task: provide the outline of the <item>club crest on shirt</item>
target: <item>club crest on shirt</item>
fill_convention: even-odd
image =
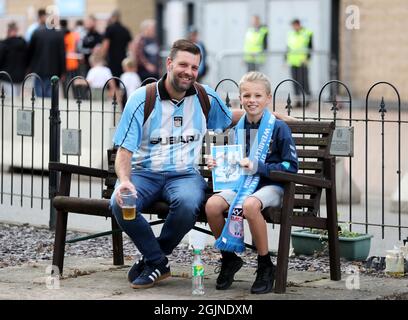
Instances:
[[[179,116],[175,116],[173,119],[174,123],[174,127],[181,127],[183,123],[183,117]]]

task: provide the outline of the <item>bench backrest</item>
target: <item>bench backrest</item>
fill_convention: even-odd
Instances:
[[[335,123],[331,122],[303,121],[297,121],[288,123],[293,136],[297,151],[299,163],[299,174],[309,176],[324,178],[331,181],[330,171],[325,169],[325,160],[330,158],[329,152]],[[295,191],[294,210],[294,215],[318,216],[320,208],[321,189],[313,187],[300,185],[296,185]],[[203,143],[201,158],[199,165],[199,169],[204,178],[208,180],[208,193],[212,193],[212,185],[211,172],[205,165],[205,160],[204,156],[210,154],[210,147],[214,144],[220,145],[228,143],[227,134],[215,135],[208,133]],[[105,181],[106,188],[103,192],[103,198],[110,198],[114,189],[116,178],[114,169],[114,165],[116,154],[116,149],[108,149],[108,170],[111,174]]]
[[[110,199],[113,193],[115,186],[115,184],[117,179],[115,171],[115,162],[117,149],[116,148],[112,148],[107,150],[108,168],[109,176],[105,180],[105,188],[102,193],[102,198],[106,199]]]
[[[330,171],[326,169],[325,163],[330,157],[330,147],[335,124],[331,122],[299,122],[289,123],[297,150],[299,165],[299,174],[315,177],[324,178],[331,181],[332,179]],[[294,215],[318,216],[320,208],[320,201],[322,189],[308,186],[296,185],[295,190]]]

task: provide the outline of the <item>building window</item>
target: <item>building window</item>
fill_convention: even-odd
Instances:
[[[0,16],[4,16],[6,14],[5,9],[6,11],[6,7],[5,0],[0,0]]]
[[[62,17],[69,17],[84,16],[85,14],[86,1],[84,0],[56,0],[55,3],[58,8],[59,14]]]

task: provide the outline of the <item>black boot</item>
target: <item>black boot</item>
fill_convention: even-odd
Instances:
[[[251,288],[251,293],[256,294],[261,294],[271,292],[272,290],[275,278],[275,267],[271,261],[269,255],[262,257],[258,256],[258,267],[256,271],[257,274],[256,279]]]
[[[235,273],[239,271],[243,264],[243,260],[234,253],[224,252],[222,250],[221,269],[219,275],[216,281],[216,290],[225,290],[229,288],[234,280]]]

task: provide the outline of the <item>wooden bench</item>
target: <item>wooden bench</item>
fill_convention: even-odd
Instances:
[[[335,280],[341,279],[339,253],[335,172],[335,158],[329,154],[330,146],[335,124],[331,122],[304,122],[300,121],[288,123],[292,131],[299,158],[299,174],[294,174],[279,172],[271,172],[270,176],[273,180],[281,182],[284,186],[284,195],[282,209],[267,208],[262,211],[267,223],[280,224],[280,229],[277,262],[275,292],[283,293],[286,289],[291,227],[295,226],[315,228],[328,230],[330,263],[330,279]],[[63,270],[64,254],[66,241],[67,221],[68,213],[76,213],[108,217],[112,218],[112,214],[109,207],[109,200],[114,188],[116,177],[114,171],[115,150],[111,149],[108,153],[109,166],[107,170],[101,170],[73,165],[49,162],[49,170],[57,171],[61,173],[58,195],[51,201],[57,212],[57,218],[53,260],[53,264],[58,266],[61,274]],[[71,177],[75,174],[102,178],[106,182],[101,199],[81,198],[70,196]],[[123,257],[122,236],[121,232],[112,232],[113,246],[113,265],[120,265],[124,264]],[[167,203],[160,201],[142,213],[155,215],[160,219],[150,224],[157,224],[163,222],[168,212],[168,207]],[[211,172],[202,163],[200,167],[201,173],[208,181],[207,200],[212,194]],[[326,190],[326,201],[327,213],[326,217],[320,217],[320,201],[323,188]],[[207,222],[203,205],[197,222]],[[203,154],[209,154],[209,143],[203,143]],[[112,230],[117,230],[119,226],[113,217],[112,223]],[[205,140],[214,142],[217,137]],[[225,143],[226,138],[221,136]]]

